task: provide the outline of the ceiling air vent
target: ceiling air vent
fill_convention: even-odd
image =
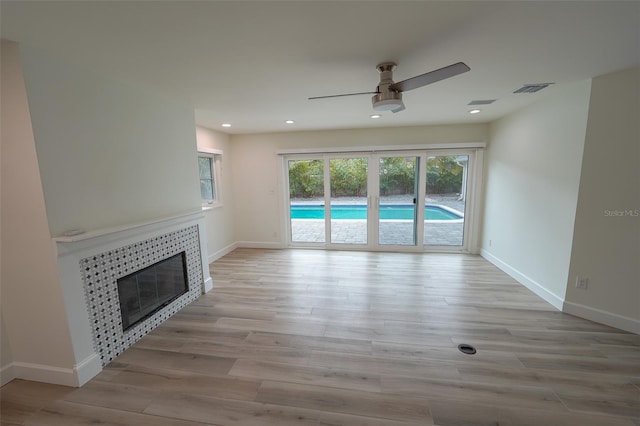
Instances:
[[[488,105],[496,101],[496,99],[492,99],[488,100],[474,100],[467,104],[470,105]]]
[[[535,93],[545,88],[554,83],[540,83],[538,84],[526,84],[524,85],[520,88],[514,91],[513,93]]]

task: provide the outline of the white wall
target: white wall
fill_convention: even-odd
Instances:
[[[15,378],[15,373],[13,370],[13,359],[12,352],[8,335],[5,325],[1,305],[0,306],[0,386],[2,386]]]
[[[290,149],[334,148],[398,145],[432,144],[470,142],[483,142],[487,140],[488,128],[483,124],[472,125],[430,126],[342,130],[296,132],[244,135],[233,135],[231,139],[233,158],[231,162],[234,198],[235,236],[239,244],[260,247],[282,247],[284,243],[284,216],[282,199],[284,199],[283,174],[281,158],[275,153],[279,150]]]
[[[108,79],[95,73],[67,65],[38,52],[22,47],[24,73],[51,235],[57,236],[68,230],[79,228],[91,230],[140,222],[200,208],[197,168],[195,126],[192,109],[178,104],[173,100],[128,84]]]
[[[223,256],[235,248],[233,201],[233,181],[231,173],[232,149],[230,142],[230,135],[202,127],[196,127],[197,149],[215,149],[223,151],[222,159],[219,164],[220,170],[219,194],[222,204],[205,213],[205,220],[207,231],[207,241],[209,257],[209,263]]]
[[[2,210],[2,163],[2,128],[0,127],[0,387],[13,378],[8,370],[12,369],[12,356],[9,339],[7,334],[2,312],[2,307],[1,303],[2,299],[2,276],[1,272],[2,268]],[[7,79],[11,72],[2,68],[0,76],[6,74]],[[0,113],[5,109],[0,105]],[[0,83],[0,91],[4,82],[4,81]],[[2,117],[0,117],[0,126],[2,121]],[[2,48],[4,50],[4,40]],[[8,44],[6,48],[10,48]],[[17,86],[15,83],[13,87]],[[0,51],[0,57],[2,54]]]
[[[38,166],[18,48],[16,44],[2,41],[1,100],[1,164],[0,171],[2,215],[1,220],[1,289],[3,349],[2,354],[3,380],[36,372],[55,380],[59,373],[71,372],[75,364],[56,264],[56,258],[53,245],[50,239]],[[5,345],[8,340],[12,355],[7,356]]]
[[[567,287],[565,310],[635,332],[640,333],[640,129],[638,122],[640,115],[640,67],[599,77],[593,80],[573,240],[573,246]],[[577,275],[589,278],[587,291],[574,288]]]
[[[590,92],[590,81],[583,81],[549,94],[540,101],[491,124],[491,135],[485,163],[486,176],[483,223],[482,255],[507,272],[561,310],[565,294],[571,251]]]
[[[3,42],[2,61],[2,237],[2,316],[11,351],[11,367],[2,372],[22,378],[76,386],[91,377],[95,369],[71,337],[70,332],[79,327],[73,318],[83,318],[83,303],[68,303],[69,282],[60,282],[58,262],[51,237],[73,228],[92,230],[153,220],[200,209],[195,130],[192,110],[161,95],[121,82],[108,79],[96,73],[61,63],[39,52]]]

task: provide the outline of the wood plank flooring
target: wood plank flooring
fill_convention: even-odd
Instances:
[[[424,425],[587,425],[640,425],[640,336],[560,313],[480,257],[454,254],[415,254],[288,250],[239,249],[210,265],[215,288],[170,319],[109,364],[102,373],[80,389],[16,380],[2,388],[1,425],[221,425],[368,425],[377,426]],[[477,355],[465,355],[456,348],[462,342],[476,346]]]

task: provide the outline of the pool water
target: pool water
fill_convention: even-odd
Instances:
[[[407,205],[381,205],[379,212],[380,220],[413,220],[414,214],[414,205],[409,204]],[[367,219],[367,205],[333,205],[331,208],[331,215],[332,219]],[[324,219],[324,206],[318,205],[291,205],[291,219]],[[424,209],[424,220],[458,220],[464,217],[437,205],[427,205]]]

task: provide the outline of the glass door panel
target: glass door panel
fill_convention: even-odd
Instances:
[[[464,240],[464,215],[466,204],[466,195],[469,155],[427,155],[424,230],[424,246],[463,246]]]
[[[464,219],[467,208],[467,186],[474,188],[473,182],[468,182],[468,175],[473,175],[475,153],[467,151],[442,150],[426,151],[371,153],[353,154],[349,156],[337,154],[286,158],[285,165],[288,179],[290,243],[295,246],[337,247],[351,245],[361,249],[389,249],[395,246],[397,250],[431,250],[437,246],[446,251],[464,251],[468,244],[467,234],[473,237],[473,221]]]
[[[291,241],[295,243],[325,243],[324,173],[324,160],[318,159],[316,160],[288,160],[290,215]]]
[[[416,226],[418,214],[417,202],[419,178],[418,180],[419,158],[415,156],[405,156],[401,157],[380,157],[379,164],[378,243],[382,245],[416,245]]]
[[[332,244],[356,244],[363,245],[368,243],[368,221],[369,213],[367,184],[368,180],[368,157],[356,157],[354,158],[333,158],[329,160],[330,180],[330,232]]]

